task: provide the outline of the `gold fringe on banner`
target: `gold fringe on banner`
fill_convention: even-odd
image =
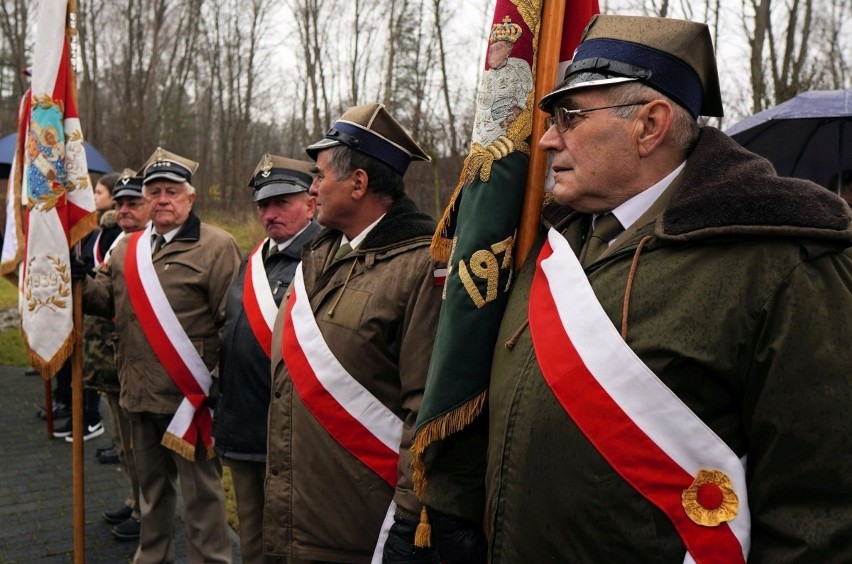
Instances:
[[[22,334],[23,340],[28,352],[30,363],[42,376],[46,380],[50,380],[62,367],[71,355],[75,342],[74,331],[70,332],[51,360],[46,360],[36,353],[33,350],[29,343],[28,335],[22,329]]]
[[[412,478],[415,494],[422,499],[428,483],[423,455],[425,451],[431,444],[444,439],[466,427],[481,414],[486,403],[487,390],[483,390],[469,401],[427,423],[418,430],[411,448],[413,473]],[[425,506],[421,512],[420,521],[415,531],[415,546],[422,547],[431,546],[431,528]]]

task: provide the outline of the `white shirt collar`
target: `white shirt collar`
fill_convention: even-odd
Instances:
[[[670,173],[654,185],[629,199],[621,204],[612,211],[625,230],[638,220],[654,203],[683,169],[687,163],[684,161]]]
[[[310,224],[310,220],[302,229],[290,238],[281,243],[278,244],[278,253],[284,250],[298,237],[307,229]],[[275,244],[273,240],[271,244]]]
[[[385,214],[382,214],[379,218],[366,228],[360,233],[350,241],[344,233],[341,240],[341,245],[342,245],[348,242],[354,251],[360,245],[368,234],[381,220]]]

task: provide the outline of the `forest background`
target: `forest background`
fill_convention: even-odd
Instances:
[[[263,152],[305,159],[304,147],[320,138],[337,115],[350,105],[381,100],[433,157],[434,164],[414,163],[406,177],[407,190],[423,208],[438,217],[456,183],[470,140],[474,102],[483,64],[495,0],[78,0],[79,59],[79,102],[83,133],[116,169],[139,167],[158,145],[202,163],[193,183],[199,191],[197,207],[212,212],[252,209],[247,181]],[[703,21],[709,24],[717,50],[726,117],[708,122],[724,129],[746,116],[789,99],[804,90],[852,88],[852,37],[847,28],[852,19],[852,0],[600,0],[601,13],[655,15]],[[0,137],[15,131],[15,110],[28,81],[20,70],[30,65],[37,7],[36,0],[0,0]]]

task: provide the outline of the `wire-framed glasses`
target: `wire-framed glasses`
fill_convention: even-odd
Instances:
[[[618,104],[599,107],[578,109],[569,109],[559,106],[555,107],[553,111],[554,113],[546,118],[546,125],[548,129],[552,126],[556,126],[557,131],[561,134],[576,125],[577,119],[587,113],[600,110],[643,105],[650,103],[646,101],[638,101],[638,102]]]

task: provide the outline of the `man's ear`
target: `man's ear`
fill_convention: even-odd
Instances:
[[[645,158],[649,157],[667,138],[674,119],[674,111],[672,107],[667,101],[658,99],[650,102],[641,109],[637,121],[637,144],[640,157]]]
[[[351,177],[352,186],[351,188],[351,192],[353,199],[359,200],[367,194],[369,180],[367,172],[364,170],[359,168],[354,171]]]

